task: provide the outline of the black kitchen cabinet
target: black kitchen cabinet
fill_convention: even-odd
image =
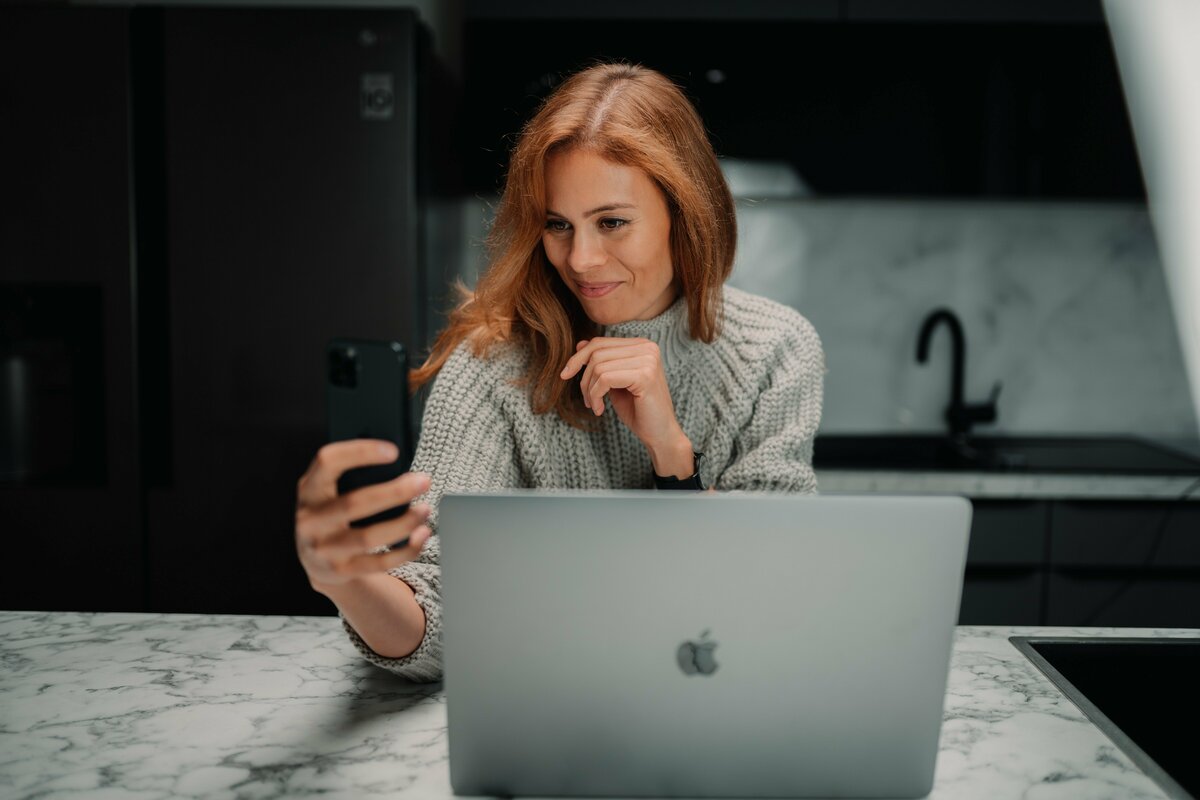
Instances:
[[[137,440],[130,212],[128,10],[75,8],[69,15],[53,8],[0,7],[0,230],[0,415],[3,469],[0,478],[0,524],[4,532],[5,579],[0,584],[0,607],[11,609],[141,609],[144,563]]]
[[[1049,565],[1047,625],[1109,625],[1143,627],[1200,627],[1200,504],[1193,502],[1158,502],[1132,501],[1086,502],[1059,501],[1054,504]]]
[[[150,477],[146,500],[152,609],[276,613],[326,609],[329,601],[311,594],[292,544],[296,481],[324,440],[324,346],[335,335],[421,343],[425,309],[419,255],[415,87],[419,30],[412,11],[267,10],[248,14],[237,9],[167,9],[149,19],[161,39],[165,102],[157,119],[164,131],[165,261],[153,267],[164,270],[170,351],[160,375],[169,375],[170,417],[151,433],[170,446],[169,469]],[[390,94],[377,111],[359,91],[372,80]],[[370,48],[362,45],[365,30],[375,38]]]
[[[584,17],[579,14],[467,17],[465,24],[466,118],[461,141],[471,190],[490,193],[499,190],[514,135],[563,76],[599,59],[623,58],[660,70],[680,84],[695,103],[721,156],[786,160],[818,196],[877,195],[1065,199],[1145,199],[1145,193],[1108,31],[1096,2],[1092,13],[1052,20],[970,22],[920,19],[881,21],[867,15],[832,14],[824,18],[680,19]]]
[[[976,500],[959,619],[960,624],[1000,624],[1085,626],[1200,627],[1200,503],[1148,500]]]
[[[1040,623],[1044,610],[1044,568],[1047,550],[1050,503],[1043,501],[975,500],[959,618],[959,624],[1000,625],[1035,625]]]
[[[292,543],[296,482],[325,438],[325,342],[337,336],[400,340],[417,355],[434,325],[422,265],[421,193],[437,189],[446,165],[434,163],[452,87],[434,60],[428,32],[412,9],[153,7],[82,7],[42,5],[0,7],[0,96],[5,100],[0,152],[2,358],[38,379],[37,415],[58,417],[24,459],[8,458],[0,491],[9,562],[20,565],[0,587],[0,607],[15,609],[237,613],[330,613],[333,607],[307,585]],[[69,424],[96,434],[92,444],[75,449],[61,432]]]

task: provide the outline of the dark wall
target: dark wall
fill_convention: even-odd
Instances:
[[[790,162],[817,194],[1065,199],[1144,199],[1145,194],[1107,28],[1098,14],[1047,21],[964,21],[760,18],[742,19],[468,18],[465,39],[468,122],[462,138],[471,189],[493,193],[501,184],[510,146],[524,121],[564,76],[597,60],[626,59],[660,70],[681,85],[697,106],[720,156],[779,159]]]

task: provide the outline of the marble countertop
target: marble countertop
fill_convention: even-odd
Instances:
[[[413,684],[366,662],[353,650],[336,617],[317,617],[0,611],[0,798],[165,798],[378,797],[451,798],[443,684]],[[1192,630],[960,627],[956,634],[932,798],[1163,798],[1161,790],[1006,640],[1009,635],[1195,636]]]
[[[1177,500],[1190,490],[1187,501],[1200,501],[1200,487],[1196,487],[1198,476],[1176,475],[1148,475],[1003,473],[836,470],[816,470],[820,493],[954,494],[981,499]]]

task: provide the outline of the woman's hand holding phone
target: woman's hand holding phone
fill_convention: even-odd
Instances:
[[[295,534],[297,552],[314,590],[347,584],[363,576],[388,570],[416,558],[432,532],[424,523],[430,514],[429,506],[413,503],[401,517],[364,527],[351,527],[351,522],[411,501],[429,488],[431,478],[423,473],[407,472],[393,480],[367,486],[339,495],[336,481],[343,473],[356,467],[394,462],[399,455],[395,445],[387,441],[371,439],[354,439],[330,443],[320,448],[308,469],[298,481]],[[406,546],[383,553],[371,553],[374,549],[400,541],[408,537]]]

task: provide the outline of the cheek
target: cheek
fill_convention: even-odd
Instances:
[[[623,237],[611,239],[607,248],[610,255],[617,258],[630,269],[636,271],[642,271],[650,260],[651,253],[648,249],[649,242],[638,232],[631,232]]]
[[[651,280],[661,277],[660,273],[671,274],[669,246],[659,240],[658,236],[642,236],[628,237],[613,251],[631,271],[636,273],[644,280]]]
[[[556,269],[561,262],[560,249],[554,239],[548,235],[544,235],[542,239],[543,247],[547,258]]]

